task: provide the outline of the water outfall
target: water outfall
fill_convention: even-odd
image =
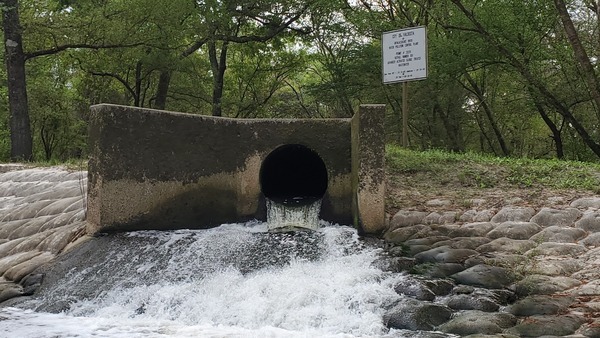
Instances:
[[[384,105],[363,105],[352,118],[334,119],[234,119],[103,104],[91,107],[89,127],[90,160],[88,167],[88,188],[87,234],[139,230],[171,230],[187,228],[210,228],[224,223],[243,222],[254,219],[267,221],[267,200],[289,206],[313,205],[320,201],[317,219],[340,224],[353,224],[365,233],[380,233],[385,227],[384,194]]]
[[[261,190],[266,199],[267,213],[267,222],[269,229],[278,231],[302,228],[315,230],[318,226],[321,200],[327,189],[327,170],[324,163],[317,153],[302,145],[296,144],[281,146],[270,153],[263,161],[260,172],[260,180]]]
[[[261,190],[265,197],[277,203],[288,205],[294,205],[311,204],[323,197],[327,189],[328,180],[326,167],[323,161],[316,152],[302,145],[295,144],[293,145],[285,145],[276,149],[267,156],[262,164],[260,172],[260,178]]]

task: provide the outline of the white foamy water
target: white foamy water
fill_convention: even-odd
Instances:
[[[387,331],[382,319],[385,306],[399,299],[392,286],[403,276],[381,271],[372,264],[377,258],[378,249],[365,246],[352,228],[324,224],[315,232],[273,234],[268,232],[266,223],[224,225],[215,229],[165,232],[144,231],[104,238],[106,248],[97,252],[68,273],[60,283],[43,291],[39,296],[16,307],[0,309],[0,337],[271,337],[365,337],[404,336],[398,331]],[[61,304],[61,311],[56,310],[56,304]]]
[[[293,205],[286,205],[267,199],[266,203],[267,207],[267,222],[269,230],[291,229],[298,228],[304,228],[312,230],[316,230],[319,226],[319,215],[321,207],[321,198],[309,204]]]

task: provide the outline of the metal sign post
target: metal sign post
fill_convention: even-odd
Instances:
[[[382,35],[382,76],[384,84],[398,83],[402,81],[402,143],[404,147],[408,147],[408,81],[420,80],[427,78],[428,67],[426,28],[422,26],[385,32]]]

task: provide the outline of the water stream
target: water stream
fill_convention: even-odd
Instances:
[[[282,231],[298,229],[303,229],[316,230],[319,226],[319,214],[321,207],[321,199],[316,199],[313,201],[304,202],[300,197],[297,204],[294,199],[289,203],[280,203],[267,199],[267,222],[269,230],[274,231]]]
[[[210,230],[183,230],[166,232],[144,231],[109,235],[95,238],[67,254],[47,272],[45,282],[35,295],[0,310],[0,337],[281,337],[389,337],[405,336],[401,332],[387,329],[382,318],[385,307],[400,298],[392,289],[402,275],[385,273],[374,265],[380,249],[366,244],[353,228],[320,222],[317,231],[271,232],[268,223],[227,224]]]

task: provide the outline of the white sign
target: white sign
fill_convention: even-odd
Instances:
[[[426,28],[423,26],[384,32],[382,36],[382,55],[383,63],[382,67],[383,83],[403,82],[427,78],[427,49]]]

